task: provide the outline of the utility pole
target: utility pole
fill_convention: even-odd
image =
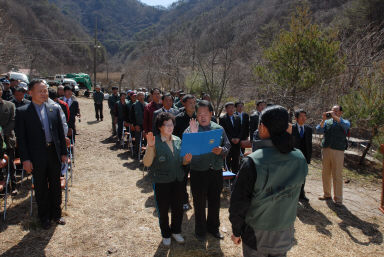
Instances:
[[[96,81],[96,57],[97,51],[96,53],[97,49],[97,15],[95,18],[95,27],[94,44],[94,85],[93,85],[95,90],[96,83],[97,79]]]

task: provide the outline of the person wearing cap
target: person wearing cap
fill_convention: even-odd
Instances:
[[[112,123],[112,135],[114,136],[116,135],[116,131],[115,114],[114,109],[115,103],[119,101],[119,99],[118,88],[114,86],[112,88],[112,93],[108,99],[108,106],[110,110],[110,112]]]
[[[30,101],[24,98],[26,91],[23,87],[19,86],[17,87],[16,88],[13,97],[11,100],[12,103],[14,103],[16,108],[20,107],[29,103],[30,103]]]
[[[97,121],[99,121],[99,117],[102,122],[103,120],[103,105],[104,95],[101,91],[101,89],[100,85],[96,85],[95,90],[94,94],[93,92],[93,96],[95,111]]]
[[[3,80],[2,85],[3,83],[3,88],[2,93],[3,91],[2,98],[3,100],[10,101],[12,98],[12,94],[13,96],[12,90],[10,88],[10,81],[8,80]]]

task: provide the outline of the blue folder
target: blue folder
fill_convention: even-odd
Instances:
[[[195,156],[205,154],[211,152],[213,148],[220,146],[221,142],[221,138],[223,133],[223,129],[213,130],[204,132],[190,133],[184,133],[183,136],[180,155],[183,156],[188,153],[190,153]]]

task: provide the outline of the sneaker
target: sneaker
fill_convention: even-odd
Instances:
[[[162,242],[164,246],[170,246],[171,242],[171,238],[163,238]]]
[[[185,241],[181,234],[172,234],[172,236],[175,240],[176,242],[181,244],[185,242]]]

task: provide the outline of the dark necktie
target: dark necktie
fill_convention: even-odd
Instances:
[[[304,131],[303,126],[300,126],[300,136],[302,139],[304,135]]]

